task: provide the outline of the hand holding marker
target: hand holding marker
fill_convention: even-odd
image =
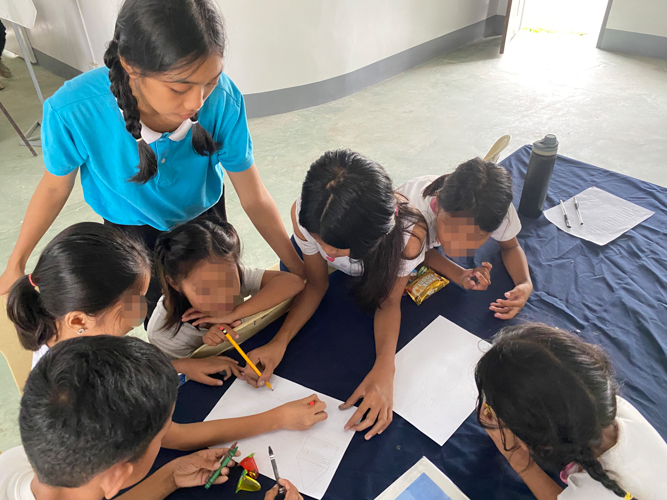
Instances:
[[[236,453],[238,449],[238,444],[236,441],[229,449],[222,459],[220,467],[212,474],[204,486],[206,490],[209,489],[220,475],[222,470],[232,459],[232,458]]]
[[[279,486],[278,495],[276,498],[284,498],[286,491],[284,487],[278,483],[279,479],[280,479],[274,454],[272,448],[269,446],[268,450],[270,459],[274,473],[275,478],[276,482]],[[310,405],[314,404],[312,401]]]

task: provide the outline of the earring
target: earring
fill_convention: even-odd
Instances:
[[[484,403],[483,408],[485,416],[485,417],[490,419],[492,416],[492,412],[490,406],[486,403]]]
[[[79,329],[77,333],[79,335],[83,335],[81,334],[85,333],[85,329],[83,328],[82,328],[80,329]]]

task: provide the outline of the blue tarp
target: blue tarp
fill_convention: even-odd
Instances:
[[[492,284],[486,292],[466,292],[452,283],[417,307],[407,296],[403,299],[401,332],[398,348],[402,348],[439,314],[486,340],[506,324],[536,320],[575,332],[587,341],[603,345],[615,364],[622,393],[654,426],[663,438],[667,438],[667,291],[663,280],[667,273],[667,242],[663,234],[667,224],[667,189],[560,156],[556,162],[545,209],[593,185],[656,212],[648,220],[604,247],[575,238],[557,229],[544,218],[522,219],[523,229],[518,237],[528,257],[535,290],[521,314],[509,323],[496,319],[487,306],[513,287],[494,241],[484,244],[474,259],[478,263],[485,259],[493,263]],[[367,443],[360,432],[353,439],[324,498],[328,500],[373,499],[424,455],[443,471],[473,500],[534,498],[471,415],[442,448],[396,414],[390,428]],[[341,400],[350,396],[374,363],[373,319],[359,310],[347,292],[346,277],[337,271],[330,278],[330,288],[316,313],[291,343],[276,374]],[[181,389],[173,420],[180,422],[202,421],[230,385],[211,387],[188,381]],[[257,500],[265,493],[233,493],[239,471],[233,471],[229,483],[206,491],[202,488],[183,489],[169,497],[179,499],[233,498]],[[531,147],[526,145],[501,162],[513,175],[516,207],[519,200]],[[248,351],[267,342],[279,328],[282,318],[243,344]],[[182,454],[162,449],[155,468]],[[259,480],[265,488],[274,484],[263,476]],[[264,450],[244,450],[241,441],[243,455]]]

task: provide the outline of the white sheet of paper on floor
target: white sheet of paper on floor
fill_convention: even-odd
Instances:
[[[205,420],[234,418],[261,413],[292,401],[308,397],[315,394],[327,404],[328,419],[315,425],[309,431],[296,431],[282,430],[268,433],[239,441],[240,458],[253,454],[261,474],[273,479],[273,472],[268,455],[268,447],[272,446],[280,475],[293,483],[301,493],[319,499],[324,495],[354,434],[354,430],[345,431],[344,426],[357,408],[342,411],[337,408],[342,402],[275,375],[271,379],[274,392],[267,388],[255,389],[242,380],[236,380],[221,398]]]
[[[442,446],[474,410],[477,396],[477,392],[474,380],[474,368],[481,355],[488,349],[489,344],[443,317],[439,316],[401,350],[396,354],[396,368],[394,380],[394,411],[400,415],[425,434]]]
[[[569,234],[602,246],[612,241],[650,217],[655,213],[596,187],[591,187],[576,195],[584,225],[580,224],[574,204],[574,197],[563,201],[571,227],[567,229],[560,205],[557,205],[543,212],[546,218],[560,229]]]
[[[470,500],[442,471],[441,471],[425,457],[423,457],[380,495],[374,500]]]

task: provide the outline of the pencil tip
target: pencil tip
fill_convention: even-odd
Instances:
[[[269,454],[273,455],[273,451],[270,445],[268,448]]]

